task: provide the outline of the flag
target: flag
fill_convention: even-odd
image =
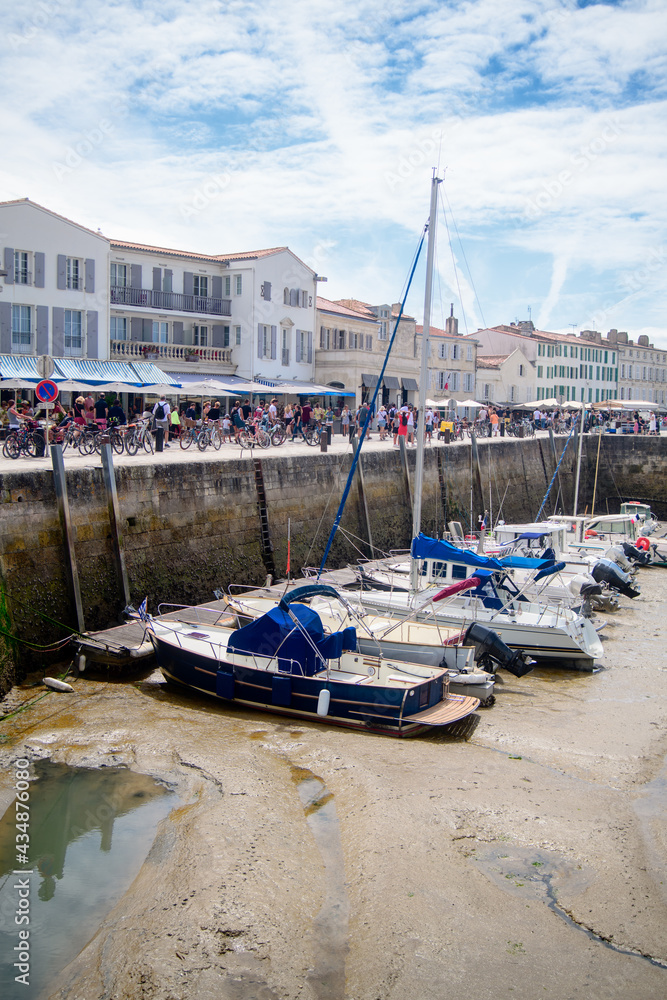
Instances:
[[[147,611],[147,596],[141,603],[138,608],[138,613],[141,621],[146,622],[150,621]]]

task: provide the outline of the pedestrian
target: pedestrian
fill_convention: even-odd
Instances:
[[[106,428],[109,409],[105,395],[100,393],[97,400],[94,405],[95,415],[95,421],[100,428],[101,429]]]
[[[345,437],[349,436],[349,432],[351,419],[351,414],[348,406],[344,404],[341,414],[341,428],[343,436]]]
[[[171,409],[169,404],[166,400],[165,394],[162,394],[158,402],[153,408],[152,413],[157,426],[162,428],[163,434],[164,447],[170,447],[169,440],[169,435],[170,415]]]
[[[232,425],[230,415],[229,413],[226,413],[222,419],[222,441],[231,443],[232,439]]]
[[[499,418],[498,414],[495,409],[492,409],[489,418],[491,424],[492,430],[492,436],[494,437],[499,435]]]
[[[178,409],[175,406],[171,411],[170,415],[171,437],[179,437],[181,429],[181,422]]]
[[[119,398],[115,398],[111,407],[108,413],[108,422],[116,426],[122,426],[126,424],[126,416],[124,411],[121,406]]]
[[[432,444],[432,437],[434,421],[434,412],[430,406],[426,409],[425,418],[425,440],[428,444]]]
[[[415,435],[415,412],[412,404],[408,404],[408,411],[407,434],[407,444],[414,446],[415,442],[414,433]]]

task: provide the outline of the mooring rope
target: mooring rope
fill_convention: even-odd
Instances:
[[[579,417],[573,422],[573,426],[567,439],[561,456],[558,462],[555,470],[535,519],[537,523],[545,506],[550,493],[551,489],[558,474],[559,469],[564,457],[571,438],[575,431],[580,418]]]

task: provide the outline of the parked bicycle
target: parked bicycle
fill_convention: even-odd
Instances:
[[[124,440],[125,449],[128,455],[132,456],[136,455],[140,448],[151,454],[154,452],[153,437],[150,428],[150,420],[141,420],[134,424],[129,425]]]
[[[22,453],[34,458],[39,454],[44,454],[45,441],[43,432],[39,430],[37,424],[31,422],[25,424],[18,429],[9,432],[3,444],[3,455],[7,458],[18,459]]]

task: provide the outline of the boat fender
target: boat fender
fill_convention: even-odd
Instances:
[[[42,679],[44,685],[56,691],[72,693],[75,689],[69,684],[56,678],[46,677]]]
[[[644,536],[642,536],[637,539],[635,544],[637,548],[641,549],[645,551],[648,551],[650,547],[650,543],[649,539]]]
[[[324,717],[328,715],[330,700],[330,691],[327,689],[323,689],[319,692],[317,707],[317,716]]]
[[[598,537],[598,532],[592,529],[590,529],[585,532],[585,538]]]

